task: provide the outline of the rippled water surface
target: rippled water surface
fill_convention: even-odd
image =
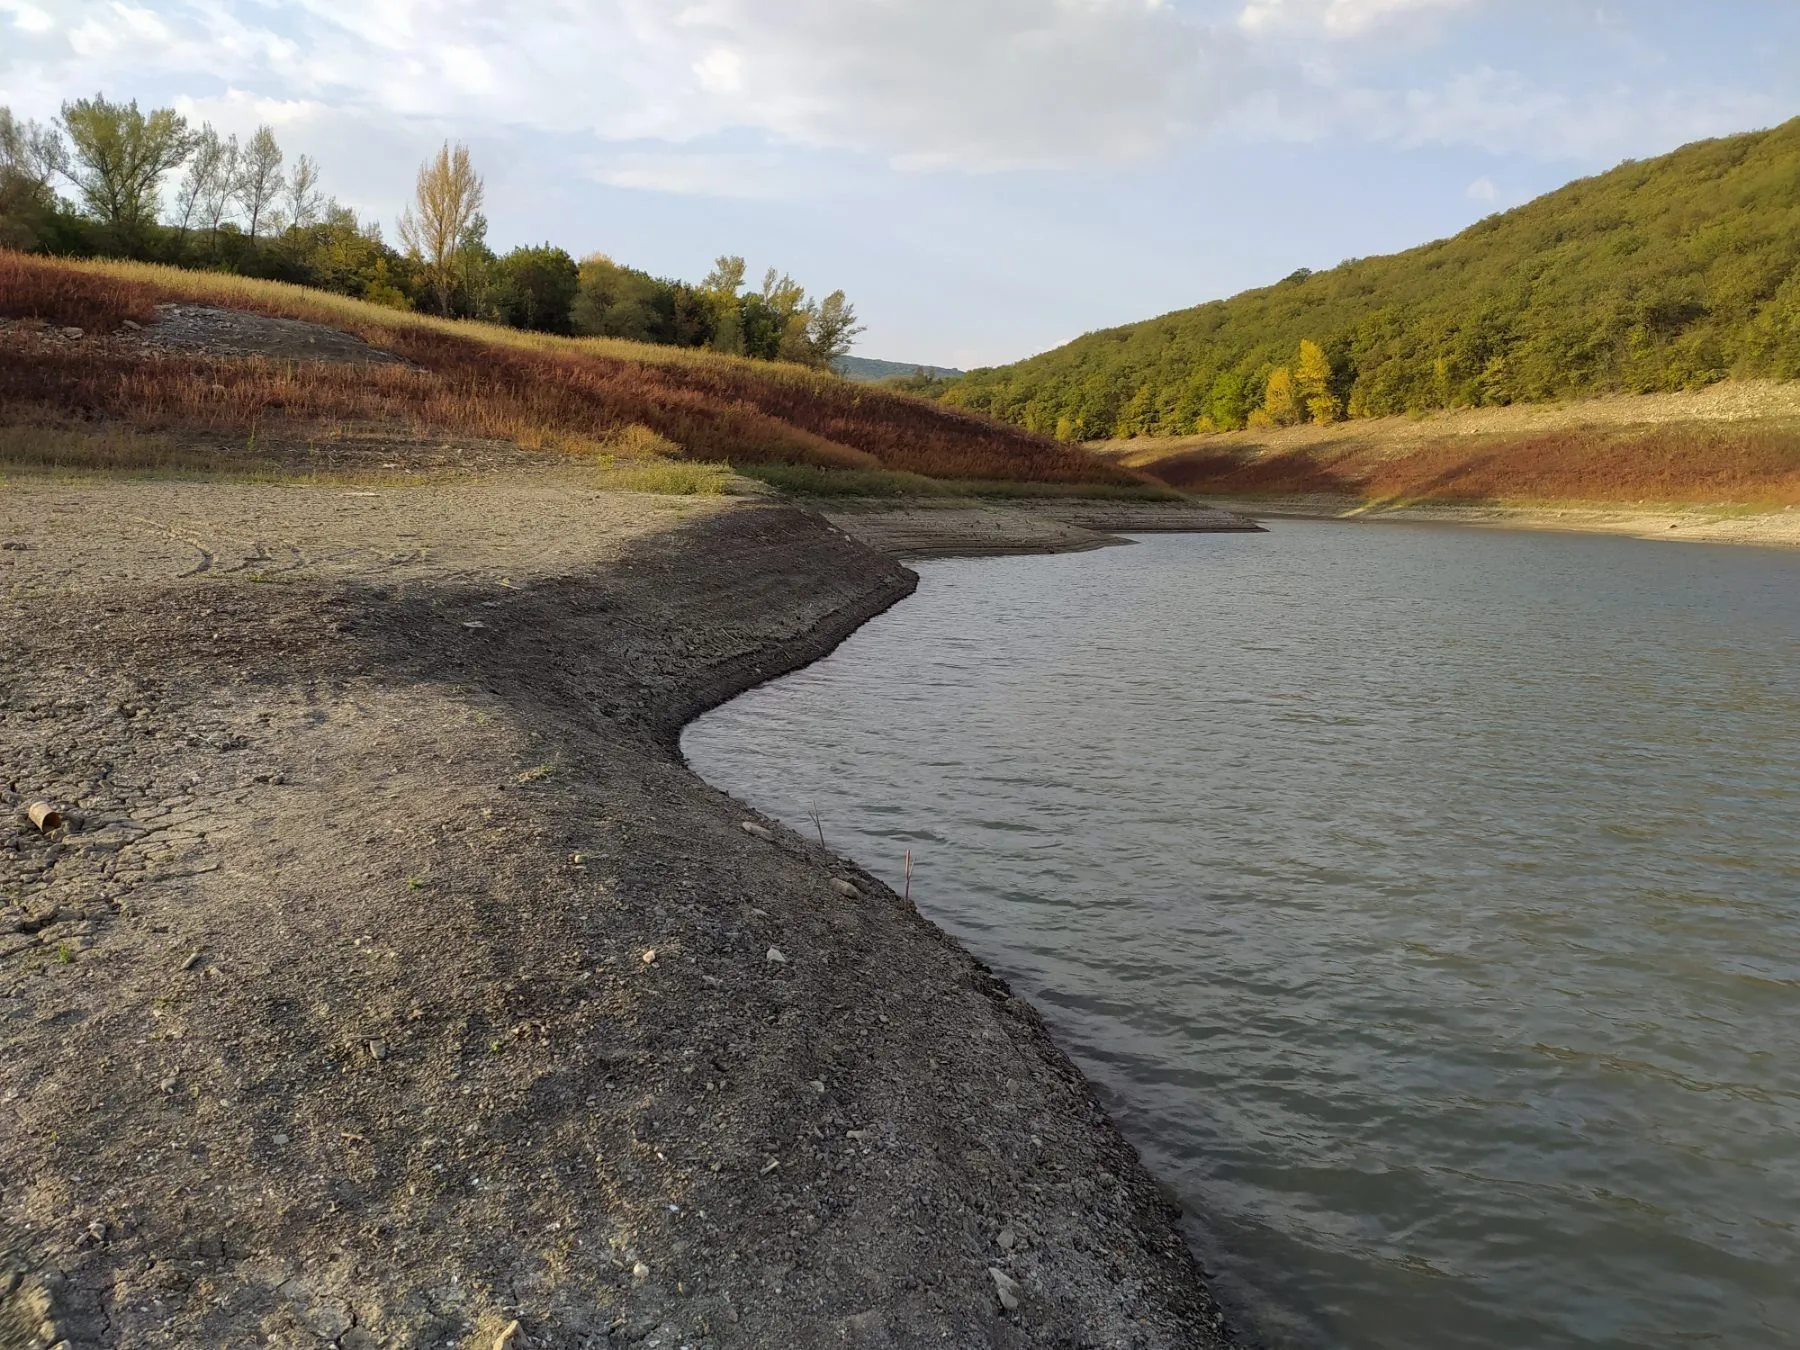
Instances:
[[[1198,1216],[1191,1233],[1223,1297],[1258,1339],[1278,1347],[1780,1347],[1800,1346],[1800,553],[1412,526],[1291,522],[1264,536],[1172,536],[1085,556],[925,563],[918,595],[866,627],[829,660],[739,699],[689,729],[686,753],[709,780],[807,830],[816,807],[830,844],[896,884],[909,848],[919,906],[1033,998],[1148,1158]]]

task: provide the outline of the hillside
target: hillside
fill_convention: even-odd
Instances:
[[[954,368],[893,361],[846,355],[832,362],[832,367],[838,374],[857,382],[872,383],[893,378],[903,378],[915,376],[922,372],[931,378],[946,379],[960,377],[964,372]]]
[[[1066,439],[1183,435],[1321,415],[1357,417],[1699,387],[1731,377],[1800,378],[1800,123],[1798,119],[1773,130],[1695,144],[1659,159],[1630,163],[1484,221],[1453,238],[1389,257],[1355,260],[1323,273],[1299,272],[1279,284],[1134,325],[1096,333],[1016,365],[974,372],[947,391],[944,401]],[[1318,345],[1312,388],[1299,369],[1302,342]]]
[[[484,438],[548,452],[590,455],[642,442],[698,460],[905,472],[943,479],[1135,487],[1141,477],[1074,447],[975,415],[898,393],[851,384],[825,371],[612,339],[569,339],[479,323],[430,318],[292,285],[140,264],[76,262],[0,253],[0,402],[9,420],[100,419],[134,432],[203,431],[232,438],[337,434],[347,427],[400,424],[413,433]],[[384,358],[380,364],[284,359],[146,343],[170,305],[211,307],[327,326],[362,340]]]

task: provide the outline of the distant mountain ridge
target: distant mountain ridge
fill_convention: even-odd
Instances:
[[[853,356],[844,356],[833,362],[831,368],[852,381],[871,383],[890,378],[914,376],[920,372],[937,379],[955,379],[965,373],[958,369],[914,363],[900,362]]]
[[[1392,256],[1350,261],[1324,273],[1301,271],[1273,286],[1081,338],[1058,349],[1006,367],[974,371],[945,391],[944,400],[1069,440],[1189,433],[1459,407],[1546,401],[1603,393],[1673,391],[1736,377],[1800,378],[1800,125],[1800,118],[1775,129],[1704,142],[1581,181],[1438,242]]]

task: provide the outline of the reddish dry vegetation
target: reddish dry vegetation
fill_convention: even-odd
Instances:
[[[860,387],[833,376],[724,358],[645,349],[645,359],[631,359],[575,342],[517,340],[473,324],[464,332],[403,318],[353,317],[273,288],[247,288],[232,306],[278,317],[328,323],[404,359],[410,365],[352,366],[149,352],[109,341],[41,342],[21,333],[0,334],[0,404],[114,419],[144,430],[205,429],[244,432],[279,421],[297,424],[395,422],[415,431],[508,439],[533,448],[590,448],[632,423],[648,426],[699,459],[903,470],[936,478],[1127,484],[1144,482],[1143,476],[1048,438],[913,397]],[[64,262],[0,252],[0,317],[41,321],[103,337],[117,332],[125,320],[153,325],[159,302],[220,303],[204,288],[184,289],[177,273],[156,281],[120,278]]]
[[[1408,501],[1458,503],[1533,501],[1800,504],[1800,430],[1779,426],[1737,426],[1690,423],[1632,428],[1577,427],[1519,437],[1443,440],[1397,456],[1371,440],[1269,454],[1191,451],[1143,465],[1145,471],[1179,489],[1203,495],[1251,497],[1323,494],[1373,502]]]

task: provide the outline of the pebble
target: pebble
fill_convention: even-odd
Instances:
[[[767,950],[766,959],[769,963],[780,964],[787,964],[788,958],[777,948],[772,946]]]
[[[814,1093],[818,1095],[823,1095],[826,1090],[826,1084],[821,1080],[810,1080],[809,1086]]]
[[[652,948],[647,950],[642,954],[641,961],[643,965],[650,965],[655,963],[657,959],[657,953],[656,949]]]
[[[1005,1312],[1016,1312],[1020,1305],[1020,1286],[1008,1275],[996,1267],[990,1267],[988,1272],[994,1283],[999,1301]]]
[[[68,338],[79,339],[84,336],[84,330],[78,327],[71,326],[63,328],[63,335]]]
[[[631,1271],[632,1279],[635,1284],[642,1284],[647,1280],[650,1273],[648,1266],[640,1260],[634,1264]]]
[[[187,956],[180,966],[180,970],[184,972],[192,970],[201,960],[203,953],[199,950],[195,950]]]
[[[843,879],[833,878],[830,883],[831,889],[840,894],[847,897],[859,897],[861,893],[855,885]]]
[[[389,1049],[383,1040],[373,1040],[368,1043],[369,1054],[377,1061],[383,1061],[388,1057]]]
[[[272,1136],[272,1143],[277,1146],[286,1146],[290,1141],[290,1137],[284,1133],[277,1133]]]
[[[999,1233],[997,1239],[998,1244],[1001,1249],[1009,1252],[1014,1248],[1016,1241],[1016,1236],[1011,1229],[1002,1229]]]
[[[741,823],[742,830],[753,837],[764,840],[773,840],[773,833],[769,829],[753,821],[746,821]]]
[[[133,332],[141,331],[141,325],[135,321],[127,318],[123,320],[121,325],[123,329]]]

